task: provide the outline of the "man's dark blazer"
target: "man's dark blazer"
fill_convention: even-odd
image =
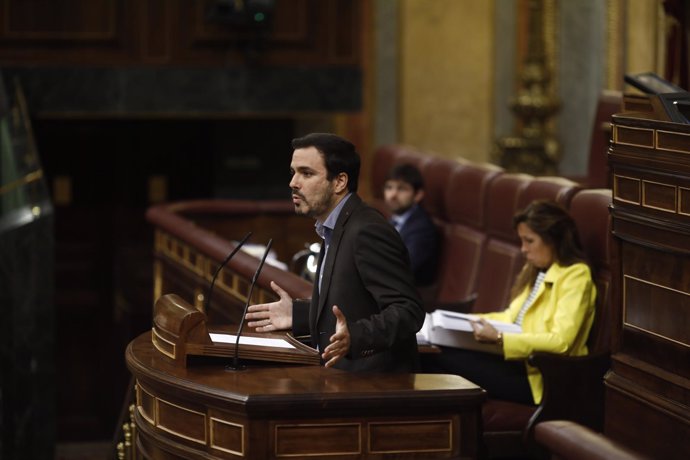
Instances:
[[[424,322],[425,313],[414,285],[406,250],[398,233],[378,211],[363,203],[356,194],[352,194],[342,209],[335,226],[326,258],[320,257],[319,270],[324,263],[321,292],[316,281],[311,301],[293,301],[293,334],[299,335],[311,334],[313,344],[322,352],[330,342],[330,337],[335,331],[336,320],[331,307],[336,304],[345,315],[351,337],[350,353],[333,367],[354,371],[410,372],[418,369],[416,334]]]
[[[439,241],[438,230],[429,216],[421,206],[417,205],[403,225],[400,231],[400,235],[404,243],[408,250],[413,274],[415,281],[418,286],[427,286],[433,283],[436,277],[439,253]]]

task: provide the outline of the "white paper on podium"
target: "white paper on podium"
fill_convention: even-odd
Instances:
[[[295,347],[284,339],[269,338],[265,338],[249,336],[241,336],[239,343],[243,345],[250,345],[283,348],[294,349]],[[216,343],[228,343],[235,344],[236,342],[237,336],[231,334],[209,333],[211,340]]]

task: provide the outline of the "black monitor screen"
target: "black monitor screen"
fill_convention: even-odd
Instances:
[[[677,93],[682,92],[685,90],[651,72],[650,72],[633,75],[626,74],[624,78],[625,82],[648,94],[653,94],[653,95],[669,93]]]

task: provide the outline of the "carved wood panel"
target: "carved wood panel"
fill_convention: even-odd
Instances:
[[[115,40],[122,20],[122,9],[123,3],[112,0],[62,0],[58,2],[47,0],[2,0],[2,40],[13,40],[17,42],[30,41],[68,41],[79,42],[83,41],[98,42],[106,42]]]
[[[225,23],[209,14],[216,2],[211,0],[0,0],[0,61],[3,65],[42,64],[101,65],[185,65],[224,66],[229,64],[298,65],[342,65],[355,66],[360,63],[361,0],[275,0],[274,7],[262,23]]]
[[[654,114],[614,114],[613,138],[609,158],[613,181],[613,234],[620,246],[620,261],[612,267],[614,297],[618,306],[614,323],[612,369],[605,379],[607,387],[605,432],[610,437],[644,454],[657,458],[686,458],[690,443],[677,441],[687,437],[689,423],[690,353],[690,334],[688,327],[690,306],[690,224],[687,192],[690,188],[690,148],[687,143],[690,133],[687,125],[664,122],[663,113],[657,110]]]

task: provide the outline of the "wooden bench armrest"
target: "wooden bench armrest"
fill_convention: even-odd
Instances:
[[[609,439],[602,435],[574,422],[560,420],[539,423],[535,428],[535,438],[538,444],[546,448],[553,458],[557,458],[565,460],[576,459],[605,460],[637,460],[646,458]]]

